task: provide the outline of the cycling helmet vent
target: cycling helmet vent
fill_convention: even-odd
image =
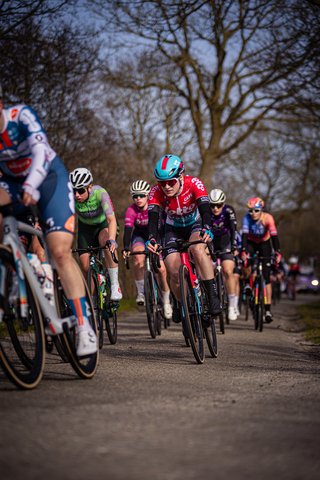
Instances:
[[[167,180],[179,177],[185,170],[183,163],[179,157],[174,155],[166,155],[160,159],[155,168],[154,172],[157,179],[162,180]]]
[[[70,173],[69,177],[74,189],[85,188],[87,188],[93,182],[93,178],[91,173],[88,169],[84,168],[77,168]]]
[[[250,210],[251,208],[258,209],[262,209],[264,206],[264,202],[261,198],[257,197],[253,197],[248,200],[247,206]]]
[[[209,202],[210,204],[214,204],[225,203],[226,199],[226,197],[223,191],[219,189],[212,189],[208,196],[209,198]]]
[[[145,181],[141,180],[137,180],[139,181],[134,182],[131,187],[130,190],[131,195],[138,194],[143,194],[148,195],[151,189],[150,185]]]

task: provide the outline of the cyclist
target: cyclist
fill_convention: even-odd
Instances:
[[[235,238],[237,246],[237,247],[234,253],[235,257],[235,264],[233,273],[235,278],[235,299],[236,311],[238,317],[240,314],[239,308],[240,286],[241,269],[240,264],[240,257],[241,247],[242,237],[240,232],[236,231],[235,234]]]
[[[297,280],[301,269],[298,256],[295,254],[291,254],[289,259],[288,261],[289,265],[289,269],[287,278],[288,286],[288,297],[293,300],[295,300],[297,292],[296,289]]]
[[[122,295],[118,279],[118,266],[113,260],[110,251],[115,252],[117,247],[116,238],[118,234],[118,226],[111,200],[106,190],[102,187],[98,185],[93,185],[93,178],[91,172],[86,168],[77,168],[70,173],[70,178],[74,191],[76,211],[78,215],[78,249],[85,248],[89,246],[106,246],[106,241],[110,240],[111,244],[110,249],[104,249],[105,261],[110,278],[111,286],[111,300],[116,301],[121,300]],[[89,268],[90,258],[90,253],[80,253],[80,260],[86,279]]]
[[[275,254],[276,262],[279,263],[281,258],[279,241],[274,219],[270,214],[263,212],[264,203],[262,199],[258,197],[253,197],[248,200],[247,206],[250,211],[244,216],[242,226],[242,250],[241,257],[244,261],[253,256],[257,252],[263,257],[267,257],[262,260],[263,274],[266,284],[266,291],[267,301],[265,319],[266,323],[271,323],[273,320],[271,312],[271,306],[272,288],[270,280],[270,275],[272,248],[270,242],[271,237]],[[252,265],[249,261],[248,269],[250,274],[252,270]],[[247,282],[247,289],[251,287]]]
[[[0,86],[0,162],[2,174],[0,182],[0,205],[4,205],[19,199],[19,190],[23,188],[20,211],[32,204],[38,203],[39,209],[50,229],[46,232],[49,251],[61,280],[62,285],[73,312],[78,321],[79,329],[79,336],[77,350],[77,356],[91,355],[97,351],[97,338],[91,327],[89,320],[90,313],[85,300],[85,287],[72,257],[71,248],[73,242],[75,211],[72,187],[69,181],[68,174],[61,160],[49,144],[44,130],[39,119],[33,109],[23,104],[19,104],[5,109],[2,97],[2,89]],[[0,220],[2,232],[2,215]]]
[[[213,241],[214,249],[221,252],[221,263],[225,280],[225,284],[228,297],[228,316],[231,321],[237,320],[236,298],[235,297],[236,283],[234,273],[234,264],[235,266],[234,256],[237,246],[235,234],[237,228],[236,215],[233,207],[225,203],[226,197],[223,191],[219,189],[212,189],[208,195],[211,214],[212,231],[214,236]]]
[[[131,185],[130,192],[133,198],[134,202],[127,210],[125,218],[125,227],[123,241],[124,246],[123,253],[123,257],[129,256],[129,248],[131,240],[133,252],[138,251],[145,248],[145,243],[147,242],[148,214],[149,195],[151,187],[148,183],[142,180],[138,180]],[[144,294],[144,265],[145,255],[135,255],[133,258],[133,270],[135,282],[138,293],[136,300],[137,305],[144,305],[145,301]],[[163,261],[161,260],[161,267],[159,270],[159,284],[164,304],[164,316],[168,319],[172,318],[172,308],[170,302],[170,290],[167,281],[167,273]]]
[[[172,320],[176,323],[181,322],[180,304],[181,296],[179,280],[179,268],[181,264],[180,255],[176,248],[175,239],[180,238],[192,241],[201,239],[205,242],[212,240],[211,222],[209,202],[206,190],[202,182],[198,178],[184,175],[185,168],[180,158],[174,155],[166,155],[157,162],[154,173],[159,182],[150,190],[148,213],[149,217],[148,230],[148,240],[145,246],[154,253],[158,247],[156,240],[158,236],[160,212],[162,208],[167,215],[166,220],[164,238],[164,246],[171,248],[163,253],[170,280],[170,288],[175,297]],[[216,293],[211,262],[205,251],[206,246],[204,242],[190,247],[198,272],[203,281],[208,297],[211,316],[221,314],[222,307]]]

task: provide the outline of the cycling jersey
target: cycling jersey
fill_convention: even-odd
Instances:
[[[150,191],[148,212],[152,212],[157,207],[161,207],[167,215],[166,223],[175,227],[181,227],[190,226],[200,219],[200,213],[198,207],[198,202],[201,204],[209,204],[209,202],[205,188],[201,180],[195,177],[185,176],[183,179],[183,187],[181,193],[172,197],[167,197],[159,185],[155,185]],[[207,221],[205,227],[211,230],[209,221]]]
[[[106,190],[100,186],[96,185],[92,187],[88,200],[81,202],[76,200],[75,204],[77,213],[81,222],[90,225],[98,225],[104,222],[108,215],[115,215],[112,203],[110,198]]]
[[[148,224],[148,209],[142,211],[138,208],[136,204],[134,202],[127,210],[125,218],[125,226],[132,227],[134,227],[137,232],[140,233],[146,233]],[[147,206],[148,204],[150,202],[147,202]]]
[[[256,243],[260,243],[267,240],[271,237],[277,235],[277,231],[273,217],[270,214],[262,212],[259,221],[254,221],[249,213],[245,215],[243,219],[242,228],[242,233],[248,235],[248,240]]]
[[[46,234],[55,231],[62,231],[74,233],[74,199],[72,187],[66,169],[54,150],[50,147],[44,130],[35,112],[31,108],[24,105],[17,105],[2,110],[4,125],[0,137],[0,165],[3,175],[0,181],[0,187],[8,192],[14,202],[19,199],[19,189],[24,188],[32,195],[30,189],[39,193],[39,209],[45,221],[50,227]],[[22,204],[14,210],[20,212],[25,208]]]
[[[4,174],[13,177],[26,177],[23,186],[27,185],[34,189],[38,188],[46,177],[50,169],[51,162],[57,156],[55,151],[50,147],[44,130],[35,112],[31,108],[24,105],[17,105],[2,110],[4,121],[4,127],[1,132],[0,145],[0,155],[1,169]]]
[[[214,235],[214,237],[221,236],[226,234],[230,234],[230,241],[232,249],[235,249],[237,245],[235,239],[236,225],[237,225],[235,212],[233,207],[229,205],[224,205],[223,209],[219,215],[214,215],[211,209],[212,232]]]

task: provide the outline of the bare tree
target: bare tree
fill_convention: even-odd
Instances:
[[[138,78],[117,66],[116,56],[108,64],[109,79],[128,89],[143,90],[153,88],[159,92],[173,95],[179,102],[179,106],[189,117],[189,125],[196,134],[201,166],[200,175],[209,187],[217,163],[236,148],[254,131],[263,119],[286,120],[296,104],[294,97],[285,87],[285,82],[295,85],[295,92],[308,87],[302,73],[312,54],[314,42],[305,43],[302,29],[292,28],[298,13],[293,7],[300,3],[311,15],[309,2],[284,1],[242,0],[181,1],[173,2],[164,0],[144,1],[115,1],[91,0],[89,3],[99,17],[106,20],[106,32],[110,37],[110,45],[118,52],[133,56],[133,48],[140,59],[142,55],[149,74]]]
[[[76,4],[76,0],[58,0],[53,2],[49,0],[9,0],[11,1],[1,0],[0,3],[0,40],[13,37],[15,29],[21,26],[26,21],[36,17],[41,17],[42,19],[46,16],[56,15],[62,11],[66,12],[66,8],[74,6]]]

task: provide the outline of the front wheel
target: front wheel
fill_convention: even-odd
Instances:
[[[189,271],[186,265],[180,265],[179,276],[181,295],[181,299],[182,313],[187,336],[189,340],[197,363],[202,364],[204,361],[205,356],[204,349],[203,334],[201,320],[198,309],[198,300],[193,289]]]
[[[99,341],[99,348],[101,349],[103,345],[103,322],[101,304],[101,295],[100,286],[99,282],[98,275],[95,269],[90,266],[87,275],[87,282],[89,293],[92,301],[97,327],[99,333],[98,337]]]
[[[0,363],[8,378],[18,387],[24,389],[32,389],[36,387],[42,378],[45,360],[45,337],[43,323],[41,313],[37,299],[32,288],[32,284],[24,271],[27,300],[28,308],[27,316],[21,317],[20,302],[17,280],[16,266],[11,251],[8,247],[0,246],[0,276],[3,289],[0,294],[1,305],[3,312],[2,322],[0,322]]]
[[[158,325],[158,315],[155,296],[154,283],[153,276],[152,272],[147,270],[144,275],[144,287],[146,310],[149,330],[152,338],[156,338],[157,331]]]
[[[103,311],[103,316],[105,320],[105,324],[107,333],[109,340],[112,345],[116,344],[117,340],[117,310],[119,307],[119,302],[110,300],[111,296],[111,283],[108,271],[105,269],[106,285],[106,296]]]
[[[222,273],[218,272],[217,275],[216,281],[217,295],[219,299],[221,305],[224,307],[223,300],[222,281],[221,277]],[[222,308],[222,311],[220,315],[219,316],[219,320],[220,330],[223,335],[225,333],[224,322],[224,308]]]

